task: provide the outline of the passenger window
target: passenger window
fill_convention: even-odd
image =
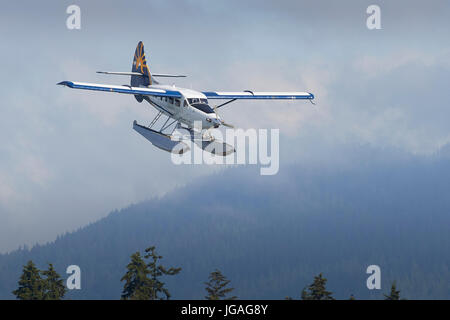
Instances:
[[[180,100],[179,99],[175,99],[175,103],[177,107],[178,106],[179,108],[180,104]]]
[[[187,107],[187,103],[185,99],[183,106],[186,107]]]
[[[169,101],[172,105],[174,103],[174,99],[173,98],[169,98]]]

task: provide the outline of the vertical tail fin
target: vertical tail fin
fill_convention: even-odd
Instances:
[[[136,87],[143,86],[147,86],[152,84],[152,79],[149,68],[147,64],[144,50],[144,46],[142,41],[140,41],[137,46],[135,52],[132,67],[132,72],[138,72],[142,74],[142,76],[135,75],[131,76],[131,86]]]
[[[134,87],[147,86],[152,84],[152,78],[147,64],[144,50],[144,46],[142,41],[140,41],[136,48],[132,65],[132,72],[138,72],[143,75],[131,75],[131,86]],[[140,95],[135,95],[136,100],[139,102],[143,102],[143,97]]]

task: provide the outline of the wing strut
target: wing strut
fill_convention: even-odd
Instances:
[[[178,122],[178,120],[174,119],[173,121],[168,124],[167,124],[171,118],[172,117],[167,116],[167,119],[162,126],[157,132],[161,133],[165,130],[172,126],[175,122]],[[153,129],[152,128],[158,120],[161,117],[162,113],[160,110],[157,115],[155,117],[151,122],[147,128],[149,129]],[[176,127],[176,126],[175,126],[172,131],[172,134]]]
[[[215,108],[219,108],[230,103],[235,101],[236,100],[238,99],[232,99],[228,101],[222,104],[221,104]]]
[[[149,128],[151,129],[156,122],[160,117],[162,113],[160,110],[158,113],[152,121],[148,127]]]

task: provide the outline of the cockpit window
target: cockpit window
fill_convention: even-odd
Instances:
[[[208,114],[214,113],[214,111],[208,104],[208,100],[203,98],[188,98],[187,100],[191,106]]]
[[[209,105],[202,103],[193,103],[195,104],[191,104],[191,106],[208,114],[214,113],[214,111]]]
[[[190,105],[191,103],[191,105],[196,103],[207,104],[208,104],[208,103],[207,99],[199,98],[189,98],[188,101]]]

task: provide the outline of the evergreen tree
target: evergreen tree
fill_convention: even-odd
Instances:
[[[12,292],[16,297],[17,299],[24,300],[42,300],[44,296],[43,291],[43,282],[40,276],[40,271],[36,267],[34,263],[30,260],[23,268],[23,272],[18,283],[20,287]]]
[[[148,277],[149,271],[147,266],[145,262],[138,251],[131,256],[131,262],[127,266],[127,271],[125,275],[121,278],[121,281],[125,281],[124,288],[121,297],[124,300],[130,299],[133,300],[147,300],[151,299],[151,294],[150,289],[152,286],[151,281]]]
[[[225,288],[230,282],[230,280],[227,280],[225,276],[223,276],[221,272],[217,269],[209,275],[209,281],[205,283],[208,295],[204,297],[208,300],[218,300],[222,299],[227,300],[233,300],[238,298],[234,296],[226,298],[226,295],[233,291],[235,288]]]
[[[61,300],[64,296],[66,292],[66,288],[63,280],[60,276],[55,270],[52,264],[49,264],[48,270],[42,272],[41,274],[46,277],[43,281],[43,300]]]
[[[304,289],[303,288],[301,296],[302,300],[335,300],[332,296],[332,292],[327,291],[326,289],[326,285],[327,279],[323,277],[321,272],[318,276],[314,277],[314,281],[308,288],[308,290]]]
[[[137,252],[131,256],[131,261],[128,265],[126,274],[122,277],[121,281],[125,281],[124,288],[122,294],[122,299],[145,300],[170,299],[170,294],[167,288],[164,287],[164,283],[159,279],[165,275],[177,275],[181,270],[181,268],[171,268],[167,269],[157,262],[163,258],[157,254],[154,246],[145,250],[146,254],[143,258],[151,260],[148,264],[142,257],[139,252]]]
[[[149,273],[151,281],[151,292],[150,299],[155,300],[162,300],[165,298],[160,294],[164,294],[166,299],[170,299],[171,296],[167,288],[164,287],[164,283],[160,279],[161,276],[166,275],[174,275],[178,274],[181,270],[181,268],[172,268],[167,269],[163,266],[158,264],[158,260],[161,260],[163,257],[157,254],[154,246],[145,249],[146,254],[145,257],[147,259],[151,259],[147,266],[149,270]]]
[[[400,300],[400,291],[396,289],[396,283],[395,280],[392,284],[390,294],[388,295],[384,295],[386,301],[387,300]]]

